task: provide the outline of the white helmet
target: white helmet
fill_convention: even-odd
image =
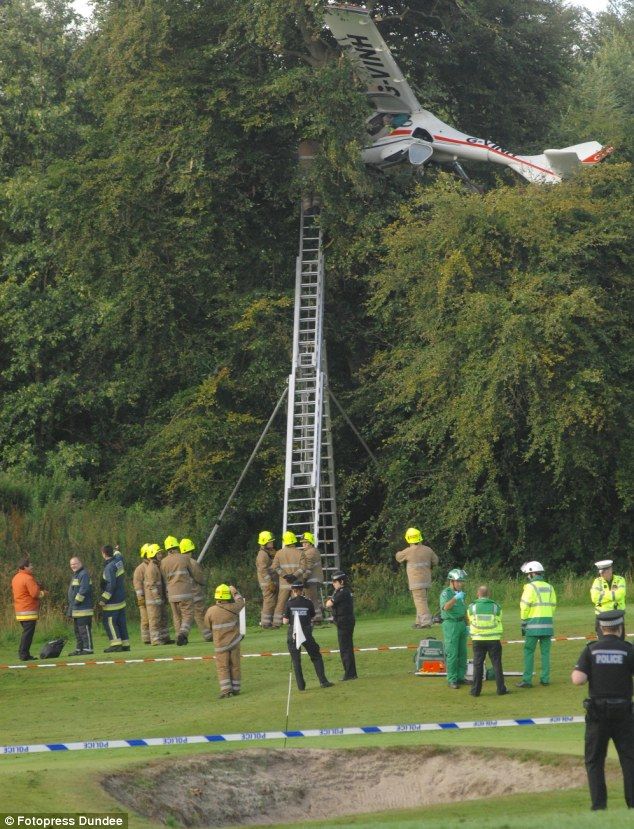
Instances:
[[[536,561],[530,561],[525,563],[521,567],[521,572],[525,574],[540,573],[544,573],[544,568],[540,562]]]

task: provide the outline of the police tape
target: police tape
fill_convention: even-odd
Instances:
[[[496,728],[522,726],[555,725],[579,724],[585,721],[584,716],[553,716],[502,720],[485,720],[461,722],[429,723],[410,723],[393,725],[348,727],[340,727],[284,731],[255,731],[225,734],[147,738],[143,739],[117,740],[95,740],[79,742],[0,746],[0,754],[13,756],[45,752],[56,752],[187,745],[211,743],[238,742],[248,743],[284,739],[385,734]]]
[[[108,665],[122,665],[203,661],[213,661],[216,657],[212,654],[205,655],[131,658],[111,659],[91,659],[82,661],[62,662],[28,662],[24,664],[0,664],[0,670],[33,670],[66,667],[88,667]],[[354,647],[355,653],[383,652],[409,650],[418,650],[419,644],[405,644],[407,645],[390,646],[384,645],[369,647]],[[240,658],[281,657],[288,657],[288,650],[277,652],[266,651],[255,653],[242,653]],[[593,641],[597,637],[593,635],[586,636],[552,637],[551,641]],[[320,648],[322,655],[340,654],[338,649]],[[502,644],[522,644],[524,639],[516,640],[502,640]],[[633,637],[634,633],[629,633],[625,636]]]

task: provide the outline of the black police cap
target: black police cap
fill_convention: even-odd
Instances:
[[[620,610],[613,610],[611,611],[607,611],[597,614],[597,621],[604,627],[617,627],[624,623],[624,611]]]
[[[344,581],[347,577],[346,573],[342,571],[339,571],[332,574],[332,581]]]
[[[304,589],[305,585],[303,584],[305,583],[300,580],[294,580],[291,586],[292,589],[296,589],[300,590]]]

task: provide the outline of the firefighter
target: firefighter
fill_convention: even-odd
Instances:
[[[245,606],[245,601],[233,585],[219,584],[215,591],[214,598],[216,603],[209,608],[205,615],[205,624],[212,632],[215,651],[215,661],[220,690],[219,698],[223,699],[241,693],[240,646],[241,637],[239,626],[239,613]]]
[[[174,640],[169,636],[169,626],[167,610],[167,596],[160,568],[160,562],[163,557],[163,551],[158,543],[148,544],[146,551],[147,564],[144,575],[144,590],[150,639],[151,645],[174,644]]]
[[[72,557],[68,563],[73,574],[68,591],[68,615],[73,621],[76,644],[76,649],[68,654],[74,656],[89,654],[93,654],[92,624],[94,612],[94,598],[91,578],[79,557]]]
[[[626,597],[626,580],[621,576],[613,574],[613,560],[603,560],[594,563],[598,573],[591,587],[590,596],[595,609],[595,631],[600,637],[600,625],[598,619],[599,614],[606,611],[617,610],[625,611]]]
[[[101,549],[101,553],[104,560],[104,568],[101,581],[102,591],[98,604],[102,609],[102,622],[111,644],[103,650],[107,653],[123,651],[129,651],[130,647],[127,628],[125,590],[124,578],[125,574],[122,558],[114,555],[114,551],[111,545],[104,545]]]
[[[432,567],[439,563],[438,557],[432,549],[422,543],[423,539],[421,532],[417,528],[409,527],[405,534],[405,539],[408,543],[408,547],[396,553],[395,557],[398,563],[406,562],[406,568],[409,585],[416,611],[416,619],[412,627],[417,629],[432,627],[432,618],[428,604],[428,590],[431,585],[431,577]]]
[[[557,604],[555,589],[544,578],[544,568],[539,561],[531,561],[522,565],[521,570],[527,577],[528,581],[523,590],[520,603],[521,632],[524,637],[524,669],[521,681],[516,686],[524,689],[532,687],[532,679],[535,651],[539,643],[541,652],[541,663],[540,684],[546,686],[550,684],[550,663],[551,639],[554,634],[553,619]]]
[[[448,684],[450,689],[457,689],[462,685],[467,684],[466,676],[467,664],[467,620],[464,587],[464,581],[467,576],[465,571],[458,568],[450,570],[447,577],[449,584],[442,592],[440,596],[440,605]]]
[[[478,697],[481,692],[485,658],[488,653],[494,670],[497,690],[497,695],[506,695],[508,691],[505,685],[502,663],[502,650],[501,639],[503,634],[502,617],[502,608],[490,598],[488,589],[485,584],[477,589],[477,599],[467,609],[467,616],[469,624],[469,631],[472,639],[474,659],[473,664],[473,681],[471,691],[472,696]]]
[[[332,575],[333,595],[326,602],[326,607],[332,610],[333,620],[337,627],[339,650],[344,672],[343,681],[357,679],[356,663],[354,653],[353,636],[355,621],[352,593],[348,586],[347,575],[340,570]]]
[[[167,536],[163,545],[166,555],[160,562],[161,573],[165,581],[169,601],[172,613],[175,631],[177,635],[176,642],[177,646],[183,646],[188,644],[188,636],[194,621],[193,595],[194,591],[194,580],[192,574],[192,562],[188,556],[182,556],[177,538],[173,536]]]
[[[273,616],[273,628],[279,628],[282,623],[284,609],[289,598],[290,585],[294,580],[303,581],[305,570],[303,551],[297,547],[297,537],[293,532],[286,530],[282,537],[283,547],[275,554],[270,568],[279,576],[279,590]]]
[[[301,665],[301,648],[302,644],[308,653],[313,664],[318,679],[322,688],[333,687],[333,683],[327,679],[322,655],[318,644],[313,637],[312,626],[315,611],[312,601],[304,596],[304,582],[287,577],[291,594],[285,606],[283,617],[283,623],[288,625],[287,643],[295,675],[297,686],[300,691],[304,691],[306,687]],[[297,643],[296,636],[297,631],[295,621],[296,616],[299,620],[299,625],[301,629],[302,638]]]
[[[206,580],[204,572],[201,566],[195,558],[191,555],[196,549],[192,539],[185,538],[180,541],[179,546],[181,555],[185,556],[190,560],[193,583],[193,609],[194,619],[199,630],[204,640],[208,642],[212,640],[212,633],[206,625],[204,620],[206,608]]]
[[[306,592],[308,597],[313,603],[315,610],[314,624],[321,624],[323,620],[322,590],[324,581],[324,576],[322,564],[321,554],[315,545],[315,536],[309,531],[303,533],[301,540],[302,550],[304,557],[304,561],[306,584]]]
[[[18,570],[12,580],[12,592],[16,619],[22,627],[22,633],[19,648],[19,657],[21,661],[30,661],[38,659],[30,654],[30,650],[39,614],[40,599],[47,595],[47,591],[36,581],[33,575],[33,568],[29,559],[25,558],[18,563]]]
[[[145,558],[147,549],[150,545],[146,543],[140,547],[140,556],[142,560],[135,569],[133,573],[133,587],[135,591],[137,605],[139,610],[140,620],[141,639],[144,644],[150,644],[150,636],[144,586],[144,579],[146,568],[146,562]]]
[[[279,587],[278,582],[278,575],[272,568],[272,562],[275,554],[274,537],[270,530],[260,531],[258,538],[259,549],[256,559],[256,569],[258,581],[262,594],[262,604],[260,624],[261,628],[272,628],[273,615],[277,599]]]
[[[571,675],[572,684],[582,685],[589,681],[589,699],[584,700],[586,711],[585,742],[585,762],[593,811],[607,809],[607,791],[605,779],[605,759],[610,738],[615,744],[623,775],[625,802],[630,809],[634,808],[634,715],[632,705],[634,662],[634,648],[631,643],[624,641],[624,613],[622,609],[599,613],[597,618],[601,631],[601,639],[589,643],[583,650]]]

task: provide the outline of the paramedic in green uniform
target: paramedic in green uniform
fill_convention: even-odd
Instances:
[[[440,596],[440,605],[448,684],[450,689],[456,689],[466,683],[467,655],[467,608],[463,586],[467,575],[464,570],[453,568],[448,574],[449,586],[444,589]]]

